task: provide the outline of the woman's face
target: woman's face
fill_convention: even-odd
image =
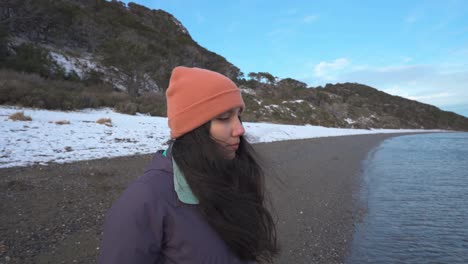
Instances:
[[[210,136],[216,140],[222,147],[226,154],[226,158],[231,159],[235,158],[236,152],[239,146],[240,138],[245,132],[244,128],[240,120],[241,108],[234,108],[219,115],[211,120],[210,131]]]

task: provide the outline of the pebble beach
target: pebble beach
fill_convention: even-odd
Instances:
[[[152,158],[152,154],[147,154],[113,158],[107,158],[62,164],[37,165],[25,167],[0,168],[0,234],[0,263],[95,263],[99,250],[103,221],[106,212],[113,202],[130,182],[142,174],[145,166]],[[343,263],[348,252],[355,224],[365,212],[365,206],[357,203],[363,162],[369,153],[385,139],[404,134],[371,134],[283,141],[270,143],[260,143],[253,145],[262,157],[267,173],[267,188],[277,224],[281,253],[276,259],[274,263]]]

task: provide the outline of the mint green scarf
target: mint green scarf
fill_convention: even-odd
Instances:
[[[185,177],[173,158],[172,157],[174,180],[174,186],[179,200],[184,203],[189,204],[198,204],[199,202],[197,198],[195,197],[186,180]],[[167,157],[167,150],[163,151],[163,156]]]

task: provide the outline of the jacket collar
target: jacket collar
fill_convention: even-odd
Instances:
[[[174,184],[175,191],[179,200],[184,203],[187,204],[199,204],[199,202],[197,198],[196,198],[188,184],[184,175],[172,157],[170,147],[161,154],[168,159],[172,160],[172,168]]]

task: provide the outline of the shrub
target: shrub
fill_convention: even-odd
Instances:
[[[146,113],[151,115],[154,116],[166,116],[166,100],[164,94],[160,94],[153,92],[147,92],[136,99],[138,106],[138,112],[142,113]]]
[[[32,121],[32,118],[29,116],[24,115],[24,112],[16,112],[9,116],[9,120],[10,119],[14,121]]]
[[[88,85],[81,83],[63,80],[52,80],[43,78],[36,74],[21,73],[9,70],[0,70],[0,104],[18,105],[25,107],[33,107],[49,109],[69,110],[76,109],[106,107],[114,107],[120,103],[127,103],[132,101],[130,97],[127,93],[113,91],[112,87],[107,84],[90,84]]]
[[[50,57],[48,51],[33,44],[28,43],[24,43],[14,48],[16,55],[8,60],[8,66],[17,70],[26,72],[31,73],[37,73],[44,77],[48,77],[52,74],[51,69],[55,66],[53,61]]]
[[[89,108],[110,107],[114,107],[116,111],[127,114],[133,115],[137,112],[145,113],[155,116],[166,116],[166,99],[164,93],[151,92],[147,92],[137,97],[132,97],[128,94],[124,92],[114,90],[109,84],[102,83],[98,84],[87,84],[63,80],[56,80],[46,79],[36,74],[21,73],[9,70],[0,70],[0,104],[17,105],[24,107],[32,107],[53,110],[68,110]]]
[[[135,103],[131,102],[121,102],[123,103],[119,103],[115,108],[116,111],[122,113],[126,114],[135,115],[138,109],[138,107]]]

